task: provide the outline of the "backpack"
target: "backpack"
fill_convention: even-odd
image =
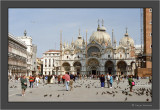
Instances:
[[[135,86],[135,82],[133,80],[131,84],[133,85],[131,86]]]
[[[107,79],[108,80],[110,80],[110,76],[108,74]]]
[[[46,75],[45,79],[47,80],[48,78]]]

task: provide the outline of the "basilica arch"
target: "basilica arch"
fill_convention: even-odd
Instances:
[[[62,65],[64,73],[65,72],[69,72],[71,67],[70,68],[70,64],[68,62],[64,62]]]
[[[133,60],[131,63],[131,74],[134,75],[135,75],[136,64]]]
[[[106,61],[105,66],[105,73],[114,74],[114,63],[113,62],[109,60],[110,61]]]
[[[90,57],[100,57],[101,53],[99,48],[96,46],[90,46],[87,51],[87,56]]]
[[[77,75],[81,74],[81,67],[82,67],[81,63],[77,61],[78,62],[74,62],[73,64],[74,68],[74,72],[75,71]]]
[[[118,62],[117,65],[117,71],[118,75],[126,75],[127,73],[127,63],[124,61],[122,60]]]
[[[89,59],[87,63],[88,68],[87,72],[88,70],[89,74],[96,75],[100,74],[99,67],[99,63],[98,59],[94,58],[90,58],[92,59]]]

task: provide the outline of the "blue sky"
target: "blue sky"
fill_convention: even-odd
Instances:
[[[66,42],[71,42],[73,37],[74,41],[75,40],[77,39],[80,27],[81,34],[84,38],[86,35],[86,30],[88,30],[88,39],[94,31],[96,31],[98,23],[98,19],[102,20],[103,18],[104,22],[104,26],[108,29],[106,31],[111,37],[112,35],[112,29],[114,29],[114,35],[118,44],[119,44],[119,40],[123,37],[126,31],[126,27],[128,27],[128,30],[129,36],[133,38],[135,42],[135,44],[140,44],[140,8],[9,8],[9,17],[8,21],[9,23],[9,27],[8,31],[15,36],[23,36],[24,30],[28,31],[27,32],[27,35],[32,37],[32,42],[37,45],[37,57],[42,57],[42,53],[50,49],[59,49],[60,35],[60,30],[62,30],[62,40]]]

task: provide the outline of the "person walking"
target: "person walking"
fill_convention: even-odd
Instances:
[[[15,81],[17,84],[18,80],[18,75],[16,75],[15,77]]]
[[[66,72],[65,77],[66,90],[67,91],[69,90],[69,86],[68,88],[70,80],[69,72]]]
[[[110,84],[110,88],[112,88],[113,81],[113,77],[110,73],[110,82],[109,80]]]
[[[34,88],[33,87],[34,78],[30,75],[29,79],[30,85],[29,87],[32,88],[30,87]]]
[[[104,88],[105,84],[105,78],[103,74],[100,76],[101,88]]]
[[[149,76],[149,83],[152,83],[152,76],[153,75]]]
[[[42,79],[43,79],[43,83],[45,83],[44,78],[45,80],[45,76],[43,74]]]
[[[116,80],[117,86],[119,83],[119,78],[117,74],[116,76]]]
[[[54,75],[51,75],[51,78],[50,83],[53,84],[54,84],[55,80],[55,79]]]
[[[65,82],[65,75],[63,75],[62,77],[63,85]]]
[[[58,74],[58,84],[60,84],[61,78],[60,74],[59,76]]]
[[[47,85],[48,81],[47,83],[48,79],[48,75],[45,75],[45,82]]]
[[[24,74],[21,80],[21,84],[22,92],[22,96],[25,96],[25,92],[27,87],[27,80],[25,75]]]
[[[134,83],[133,85],[134,82],[131,75],[130,77],[129,75],[128,82],[130,86],[130,92],[132,92],[132,87],[133,89]],[[133,83],[132,84],[132,82],[133,82]]]
[[[73,88],[73,80],[75,79],[73,74],[71,73],[70,78],[70,82],[69,84],[70,88],[70,92]]]
[[[40,80],[38,76],[37,75],[35,80],[36,82],[36,83],[37,88]]]
[[[110,87],[110,75],[107,73],[106,79],[107,77],[107,83],[109,89]]]

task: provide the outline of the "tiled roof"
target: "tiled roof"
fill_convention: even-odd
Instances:
[[[60,52],[60,50],[49,50],[44,53],[53,52]]]

